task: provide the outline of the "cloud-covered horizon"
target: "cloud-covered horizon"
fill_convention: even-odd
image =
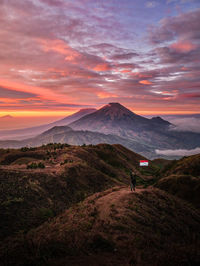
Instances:
[[[193,132],[200,133],[200,118],[192,117],[188,117],[178,118],[174,117],[176,118],[170,119],[170,122],[175,126],[172,126],[171,130],[178,131],[188,131]]]
[[[169,150],[171,149],[167,150],[161,150],[157,149],[155,150],[156,154],[160,155],[171,156],[188,156],[198,154],[200,153],[200,147],[197,147],[197,148],[189,150],[185,149],[181,149]]]
[[[141,1],[91,0],[27,0],[17,1],[0,1],[0,112],[12,110],[41,110],[76,110],[80,107],[98,107],[112,101],[120,102],[135,112],[164,113],[195,113],[199,105],[200,95],[199,91],[200,81],[200,36],[199,32],[200,18],[200,3],[194,0],[186,1]]]

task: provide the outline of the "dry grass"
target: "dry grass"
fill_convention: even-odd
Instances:
[[[1,256],[3,253],[3,260],[12,265],[14,260],[16,265],[56,265],[65,265],[68,261],[72,261],[72,265],[97,265],[197,265],[200,261],[199,252],[198,248],[200,243],[200,215],[198,211],[186,203],[157,189],[137,190],[136,193],[132,193],[126,188],[121,188],[117,187],[116,191],[111,189],[107,191],[95,194],[84,201],[67,210],[61,215],[37,228],[28,233],[26,237],[20,240],[16,239],[11,242],[5,242],[3,248],[1,245]],[[100,258],[101,264],[96,259]],[[6,256],[5,249],[8,251]]]

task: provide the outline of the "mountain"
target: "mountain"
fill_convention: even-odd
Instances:
[[[92,108],[88,108],[86,109],[82,109],[75,113],[60,120],[53,122],[49,124],[46,124],[39,126],[29,128],[13,130],[1,130],[0,133],[0,139],[3,140],[11,139],[20,140],[27,138],[33,137],[55,126],[61,126],[66,125],[74,121],[83,117],[84,116],[96,111],[97,110]]]
[[[174,130],[174,126],[167,121],[159,117],[154,117],[150,119],[141,116],[134,113],[125,107],[118,103],[111,103],[96,111],[90,109],[83,110],[69,117],[47,125],[39,127],[40,131],[44,131],[43,133],[35,137],[25,139],[20,136],[22,140],[18,140],[13,137],[14,140],[4,140],[0,141],[0,147],[5,148],[18,148],[24,146],[39,146],[50,142],[67,143],[75,145],[90,144],[107,143],[111,144],[118,143],[151,159],[158,158],[158,154],[165,154],[165,150],[194,149],[200,146],[200,133],[188,132],[178,132]],[[25,132],[33,135],[34,132],[39,131],[37,126],[36,130],[32,129],[29,129]],[[68,127],[55,127],[55,125],[68,123]],[[162,155],[163,158],[172,159],[170,156]],[[173,158],[180,158],[180,156],[173,156]],[[22,133],[22,131],[18,131],[18,135]],[[45,128],[49,129],[46,131],[42,130]],[[14,130],[12,134],[16,133]],[[74,121],[71,124],[70,121]]]
[[[148,155],[152,154],[151,148],[144,144],[141,144],[135,141],[120,137],[116,135],[109,134],[105,134],[97,132],[78,130],[76,131],[67,126],[60,126],[58,127],[54,127],[46,131],[34,138],[27,139],[23,140],[8,140],[0,141],[0,148],[19,148],[27,146],[28,147],[35,147],[50,143],[67,143],[71,145],[96,144],[104,143],[111,144],[120,144],[137,152],[141,154]]]
[[[10,119],[14,118],[10,115],[6,115],[1,117],[0,116],[0,120],[6,119]]]
[[[122,136],[131,137],[136,138],[132,131],[138,132],[144,129],[147,130],[151,129],[152,124],[158,124],[158,121],[150,120],[141,116],[137,115],[125,107],[118,103],[110,103],[103,107],[92,114],[88,115],[68,125],[74,129],[79,130],[81,129],[84,130],[96,131],[106,133],[111,133]],[[130,135],[127,131],[131,130]]]
[[[200,144],[200,134],[191,132],[179,132],[172,130],[173,125],[159,117],[153,118],[151,119],[145,118],[134,113],[120,104],[118,103],[110,103],[93,113],[85,116],[78,120],[69,124],[70,127],[75,130],[86,130],[105,133],[106,134],[113,134],[125,138],[139,142],[139,143],[148,145],[152,147],[152,151],[156,149],[177,149],[181,148],[190,149],[198,147]]]

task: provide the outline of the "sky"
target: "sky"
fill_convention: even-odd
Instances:
[[[200,0],[194,0],[83,0],[0,0],[0,116],[10,115],[16,117],[26,117],[26,121],[31,122],[30,117],[34,118],[33,121],[47,120],[68,115],[82,108],[98,108],[110,102],[119,102],[140,115],[163,114],[188,114],[199,113],[200,93]]]

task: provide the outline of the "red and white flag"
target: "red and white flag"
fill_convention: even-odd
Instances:
[[[148,166],[149,163],[148,160],[140,160],[140,166]]]

